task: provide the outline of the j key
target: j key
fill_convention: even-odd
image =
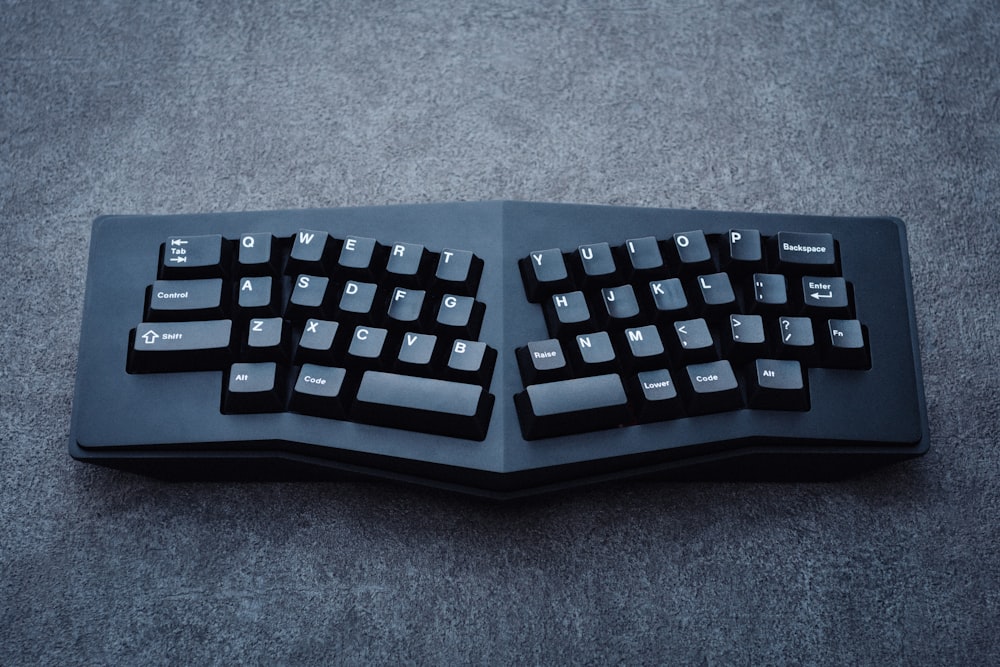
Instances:
[[[531,303],[539,303],[554,294],[571,290],[573,284],[570,279],[563,255],[559,249],[547,249],[531,252],[528,257],[520,259],[518,263],[527,298]]]
[[[245,276],[253,276],[276,275],[280,269],[276,264],[276,254],[273,250],[275,245],[272,235],[267,233],[241,234],[237,254],[237,265],[239,274]]]
[[[836,254],[833,236],[827,233],[779,232],[776,239],[776,254],[779,265],[785,270],[802,273],[807,272],[815,274],[828,275],[836,272]]]
[[[739,409],[743,406],[742,396],[736,378],[729,361],[723,360],[687,366],[686,372],[691,390],[689,408],[690,414],[701,414]]]
[[[363,374],[350,414],[356,420],[368,423],[455,437],[482,440],[486,437],[495,398],[478,385],[374,371],[368,371]]]
[[[753,372],[750,373],[749,404],[751,408],[760,409],[789,410],[809,410],[809,398],[801,365],[798,361],[792,360],[757,359],[754,364]]]
[[[475,296],[477,292],[484,266],[484,261],[469,251],[450,249],[444,249],[440,254],[435,274],[435,288],[439,290],[453,291],[462,295]]]
[[[527,386],[525,391],[515,395],[515,404],[520,420],[523,437],[528,440],[616,427],[630,421],[626,394],[620,378],[617,374],[600,375]]]
[[[304,364],[301,368],[291,394],[290,410],[301,413],[336,419],[345,419],[347,415],[347,406],[350,399],[347,394],[345,382],[346,372],[344,368],[322,366],[313,364]]]
[[[223,316],[222,290],[223,282],[219,277],[194,280],[156,280],[149,290],[149,305],[145,316],[150,320],[197,320],[212,319]]]
[[[638,301],[631,285],[625,285],[617,287],[609,287],[601,289],[601,300],[603,304],[603,317],[606,327],[615,328],[620,328],[638,323],[640,313],[640,309]]]
[[[232,365],[224,391],[223,411],[227,413],[246,413],[275,412],[283,409],[283,391],[279,381],[279,376],[275,362],[263,362],[261,363],[237,363]]]
[[[179,322],[142,322],[136,327],[132,344],[129,351],[128,372],[137,373],[203,370],[215,370],[225,368],[231,360],[231,345],[232,323],[229,319],[209,321]]]
[[[227,260],[222,235],[202,235],[198,236],[169,237],[163,247],[159,274],[159,278],[192,278],[219,277],[224,274],[224,267]]]

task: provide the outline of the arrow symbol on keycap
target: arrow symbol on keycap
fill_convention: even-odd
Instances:
[[[832,292],[828,292],[824,293],[815,292],[810,295],[814,300],[818,300],[824,298],[832,298],[833,296]]]
[[[181,256],[179,257],[173,257],[168,260],[168,261],[178,263],[184,263],[188,260],[186,256]]]
[[[188,243],[188,241],[187,240],[179,239],[172,239],[171,241],[171,245],[183,245]]]
[[[159,336],[154,330],[150,330],[141,336],[146,344],[153,344]]]

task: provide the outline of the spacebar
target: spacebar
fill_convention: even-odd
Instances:
[[[385,426],[483,441],[486,435],[495,397],[478,385],[374,371],[365,371],[351,410],[351,417],[357,421]]]

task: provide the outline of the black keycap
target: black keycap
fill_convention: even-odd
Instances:
[[[388,306],[386,323],[391,324],[402,325],[415,323],[419,321],[426,295],[424,290],[397,287],[392,293]]]
[[[728,271],[751,271],[763,266],[763,253],[761,239],[759,230],[736,229],[728,231],[723,244],[723,263]]]
[[[559,249],[547,249],[532,252],[526,257],[519,260],[518,264],[527,297],[530,302],[539,303],[554,294],[571,290],[573,284],[570,279],[563,255]]]
[[[238,246],[237,259],[238,274],[244,276],[253,276],[276,275],[281,268],[277,265],[274,240],[271,234],[265,233],[250,233],[241,235]]]
[[[809,410],[809,397],[800,362],[793,360],[756,359],[754,369],[749,378],[749,404],[751,408],[760,409],[789,410]]]
[[[807,361],[815,361],[817,353],[811,319],[803,317],[781,317],[777,319],[778,331],[778,336],[776,340],[776,347],[779,352],[779,356]]]
[[[658,242],[655,237],[651,236],[627,240],[624,245],[629,266],[634,274],[661,272],[666,268]]]
[[[370,282],[375,280],[381,267],[379,266],[386,251],[385,246],[377,243],[375,239],[366,237],[348,236],[343,240],[337,263],[337,276],[341,278],[353,278],[358,280]]]
[[[358,421],[391,427],[481,441],[486,436],[495,398],[478,385],[373,371],[366,371],[363,376],[351,409],[351,416]]]
[[[703,232],[698,230],[674,234],[670,248],[672,249],[671,256],[678,264],[680,270],[684,273],[700,273],[710,271],[713,267],[711,252],[708,246],[706,238]]]
[[[616,427],[630,421],[627,399],[620,377],[616,374],[600,375],[527,386],[525,391],[515,395],[515,404],[519,417],[524,438],[529,440]]]
[[[143,322],[137,326],[129,353],[128,372],[137,373],[204,370],[217,370],[227,367],[231,359],[231,344],[232,324],[230,320],[186,322]]]
[[[177,236],[168,238],[163,247],[160,266],[159,277],[164,279],[173,278],[192,278],[221,277],[224,273],[224,268],[226,260],[222,235],[200,235],[198,236]]]
[[[325,273],[331,251],[335,245],[334,241],[327,232],[311,230],[300,230],[293,238],[292,247],[286,264],[285,273],[290,275],[309,274],[316,275]]]
[[[289,408],[293,411],[323,417],[337,419],[346,419],[348,406],[350,398],[347,394],[345,382],[346,372],[344,368],[322,366],[313,364],[303,364],[300,370],[291,395]]]
[[[777,260],[784,271],[793,271],[819,273],[825,275],[836,272],[836,254],[833,236],[827,233],[779,232],[776,239]]]
[[[602,374],[614,371],[617,367],[617,357],[609,335],[605,330],[593,333],[583,334],[576,336],[576,346],[574,352],[574,365],[581,375],[593,375]]]
[[[373,283],[347,281],[342,291],[335,316],[340,322],[355,324],[379,324],[380,318],[376,310],[376,301],[378,289],[378,285]]]
[[[529,342],[527,345],[516,349],[515,354],[524,386],[542,382],[549,382],[569,377],[570,371],[569,365],[559,340],[555,339]]]
[[[698,276],[696,281],[697,287],[700,293],[703,306],[702,313],[707,317],[719,316],[733,312],[737,307],[736,297],[727,273],[715,273]]]
[[[679,363],[687,363],[712,360],[718,358],[714,339],[706,321],[700,317],[695,319],[677,321],[672,326],[674,333],[674,341],[672,348]]]
[[[596,287],[614,283],[617,278],[617,266],[610,247],[607,242],[588,244],[579,246],[574,256],[580,271],[580,281],[586,287]]]
[[[618,329],[636,324],[640,318],[640,307],[632,286],[627,284],[622,286],[604,288],[600,290],[605,326]]]
[[[691,391],[688,411],[692,414],[703,414],[738,409],[744,406],[738,383],[729,361],[721,360],[687,366],[686,371]]]
[[[343,363],[351,370],[381,369],[386,363],[382,356],[388,333],[386,329],[375,327],[358,326],[354,331],[353,335],[348,345],[347,353]]]
[[[470,251],[445,248],[440,254],[435,274],[435,288],[444,291],[453,291],[462,295],[475,296],[477,292],[484,266],[483,260],[476,256]]]
[[[254,361],[275,361],[286,362],[288,358],[288,329],[284,320],[278,316],[274,318],[254,318],[249,320],[244,350],[245,358]]]
[[[627,347],[624,361],[626,366],[631,369],[650,369],[665,366],[668,362],[668,356],[657,327],[653,325],[626,329],[624,333],[624,339]]]
[[[299,364],[310,362],[323,363],[333,358],[336,337],[340,324],[335,321],[331,321],[315,319],[307,319],[304,325],[295,354],[295,362]]]
[[[841,277],[827,277],[805,276],[801,280],[803,295],[803,302],[808,312],[828,316],[850,316],[848,288],[845,279]]]
[[[276,288],[277,282],[273,280],[271,276],[252,276],[241,278],[238,283],[237,292],[237,302],[242,316],[266,316],[279,314],[281,309]]]
[[[660,319],[676,317],[687,311],[688,307],[688,301],[680,280],[676,278],[651,281],[649,287],[656,313]]]
[[[286,318],[298,320],[323,314],[329,278],[321,276],[307,275],[297,275],[291,295],[286,305],[284,314]]]
[[[481,341],[471,341],[459,339],[453,342],[445,370],[446,379],[461,382],[479,384],[485,388],[489,388],[497,358],[497,351]]]
[[[786,281],[785,277],[780,274],[756,273],[752,277],[752,288],[753,300],[751,306],[751,310],[756,313],[775,313],[783,311],[787,312],[788,304]]]
[[[723,345],[727,355],[739,360],[745,360],[760,356],[766,353],[767,347],[763,318],[758,315],[752,315],[734,314],[729,317],[729,326],[727,330],[728,335],[724,338]]]
[[[639,373],[636,377],[636,417],[638,422],[646,423],[676,418],[683,415],[681,400],[669,371],[665,369],[657,369]]]
[[[595,324],[591,317],[591,313],[583,292],[576,291],[563,294],[555,294],[543,302],[543,311],[549,334],[554,337],[560,337],[569,336],[595,329]]]
[[[458,296],[447,294],[441,300],[436,319],[437,331],[445,335],[470,339],[478,339],[485,313],[485,305],[470,296]]]
[[[273,362],[263,362],[261,363],[236,363],[232,365],[224,388],[223,411],[227,413],[252,413],[281,411],[284,407],[282,394],[277,371],[277,365]]]
[[[403,287],[410,287],[414,288],[422,286],[428,282],[425,269],[426,263],[430,261],[430,254],[423,245],[411,243],[396,243],[390,247],[388,260],[386,268],[386,276],[392,285]]]
[[[223,308],[222,293],[223,281],[217,278],[190,280],[156,280],[149,290],[149,303],[146,314],[148,320],[200,320],[213,319],[223,316]]]
[[[827,322],[826,331],[827,335],[824,348],[824,365],[843,368],[862,369],[871,369],[871,362],[863,326],[858,320],[850,320],[832,319]]]
[[[422,333],[406,332],[402,338],[396,362],[396,372],[414,375],[429,376],[433,370],[432,362],[437,341],[437,336]]]

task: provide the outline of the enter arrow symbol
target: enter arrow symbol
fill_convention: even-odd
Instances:
[[[825,298],[832,298],[833,296],[832,291],[824,293],[815,292],[810,295],[814,300],[817,300]]]

